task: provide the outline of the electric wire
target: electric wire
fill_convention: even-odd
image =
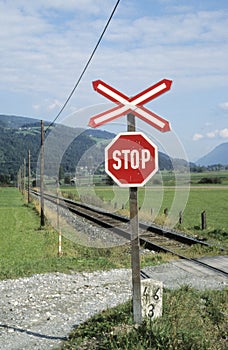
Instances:
[[[111,21],[118,6],[120,2],[120,0],[117,0],[117,1],[106,24],[95,46],[90,56],[81,73],[78,79],[68,97],[60,110],[57,115],[54,119],[49,125],[46,129],[45,132],[46,133],[49,128],[53,125],[62,113],[68,103],[78,86],[90,63],[91,62],[96,51]]]

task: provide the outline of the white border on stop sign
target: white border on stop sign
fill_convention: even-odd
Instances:
[[[145,185],[158,170],[158,148],[144,133],[135,131],[137,132],[122,132],[116,135],[114,139],[106,146],[105,151],[105,170],[108,175],[121,187],[141,187]],[[154,155],[155,153],[154,162],[155,166],[153,171],[146,177],[142,183],[125,183],[121,182],[112,174],[108,168],[108,159],[109,161],[108,152],[109,150],[116,141],[122,136],[130,136],[132,135],[136,136],[138,135],[142,136],[154,149]]]

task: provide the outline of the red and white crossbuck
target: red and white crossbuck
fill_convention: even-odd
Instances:
[[[105,111],[90,118],[88,126],[95,128],[113,120],[121,116],[131,113],[148,123],[162,132],[170,131],[170,126],[169,122],[148,109],[142,105],[154,99],[170,89],[171,88],[172,80],[164,79],[151,86],[145,90],[130,98],[107,84],[101,80],[93,81],[93,89],[117,104],[117,107],[112,108]]]

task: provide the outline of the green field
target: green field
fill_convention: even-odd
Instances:
[[[196,185],[200,185],[198,184],[202,183],[202,179],[206,179],[205,178],[214,180],[217,179],[218,179],[218,184],[223,185],[228,185],[228,171],[223,170],[221,171],[201,172],[191,173],[191,184]],[[215,180],[214,182],[216,182]]]
[[[156,173],[149,181],[146,185],[153,186],[159,185],[164,186],[186,185],[190,184],[196,186],[200,186],[203,184],[207,185],[208,184],[224,185],[228,185],[228,171],[226,170],[215,171],[195,172],[190,172],[186,171],[182,172],[177,172],[164,170]],[[84,186],[93,185],[97,186],[104,185],[107,181],[107,174],[81,175],[77,174],[77,186]]]
[[[132,350],[136,345],[138,349],[167,350],[165,349],[178,350],[195,349],[204,350],[226,350],[225,333],[226,317],[225,310],[227,306],[227,290],[199,292],[185,285],[177,291],[164,290],[163,310],[163,316],[152,323],[145,323],[139,328],[134,326],[131,303],[124,304],[112,310],[108,310],[94,317],[75,329],[68,340],[62,344],[62,349],[126,349]],[[88,248],[73,243],[63,237],[63,254],[60,258],[57,253],[58,249],[58,233],[46,224],[45,228],[40,229],[40,218],[33,204],[27,205],[22,195],[14,188],[0,188],[0,215],[1,229],[0,237],[1,241],[0,250],[0,279],[15,278],[31,275],[37,273],[56,272],[89,271],[125,267],[130,268],[130,261],[129,246],[118,247],[107,249]],[[210,198],[208,208],[212,207],[211,214],[215,203],[223,203],[223,210],[227,210],[226,196],[227,192],[213,189],[199,192],[194,190],[190,192],[189,211],[206,203],[203,197]],[[146,254],[141,257],[141,266],[161,263],[170,258],[161,254]],[[173,195],[169,189],[165,197],[168,204]],[[217,227],[216,222],[217,214],[213,217],[213,227]],[[227,229],[223,232],[227,235]],[[106,188],[105,193],[110,191]]]
[[[206,186],[200,186],[182,187],[176,188],[171,186],[167,187],[153,186],[140,188],[138,192],[139,204],[140,209],[139,214],[140,220],[151,222],[167,226],[174,226],[176,229],[205,237],[213,241],[222,241],[227,244],[228,230],[228,221],[227,217],[228,207],[228,186],[222,186],[208,185]],[[124,215],[129,215],[129,193],[127,189],[116,186],[103,186],[79,187],[75,188],[70,186],[62,188],[62,195],[74,199],[109,209]],[[201,231],[201,212],[206,211],[206,222],[207,226],[206,230]],[[163,213],[167,207],[171,219],[167,218]],[[179,214],[182,210],[182,222],[180,226],[179,222]]]
[[[57,256],[58,248],[58,233],[48,226],[40,230],[40,219],[35,209],[24,204],[24,201],[21,195],[16,189],[10,188],[0,188],[0,212],[1,232],[0,236],[1,241],[0,248],[0,279],[9,278],[13,278],[30,275],[36,273],[41,273],[53,271],[59,271],[66,272],[70,270],[91,270],[94,266],[102,268],[111,265],[104,256],[100,255],[98,251],[94,251],[81,247],[80,249],[70,241],[63,238],[63,244],[62,249],[64,254],[61,258]]]
[[[129,246],[115,247],[111,249],[91,248],[79,245],[74,243],[62,236],[62,257],[58,256],[58,233],[51,227],[47,223],[45,227],[41,229],[39,216],[35,208],[32,204],[28,206],[21,195],[16,188],[0,188],[0,221],[1,225],[0,234],[0,279],[15,278],[32,275],[36,273],[57,272],[84,271],[105,270],[113,268],[130,267]],[[144,264],[155,264],[163,259],[161,255],[145,258]]]
[[[116,268],[130,266],[130,256],[128,247],[117,247],[108,249],[100,248],[91,248],[78,245],[63,237],[62,249],[63,257],[58,257],[58,233],[47,224],[44,229],[40,229],[40,218],[32,204],[28,206],[20,193],[14,188],[0,188],[0,220],[1,224],[0,265],[0,279],[11,278],[52,271],[63,271],[78,270],[76,271]],[[178,229],[208,240],[210,242],[224,247],[228,245],[228,224],[226,214],[228,210],[228,203],[227,198],[228,188],[209,187],[207,188],[192,188],[189,197],[183,216],[183,223],[175,225]],[[107,187],[102,186],[89,189],[80,188],[80,196],[89,202],[109,208],[117,203],[117,211],[128,215],[128,191],[124,189]],[[140,208],[140,219],[152,222],[154,213],[150,211],[156,201],[161,206],[156,220],[164,225],[166,218],[163,212],[164,208],[170,208],[174,195],[174,188],[166,188],[161,202],[160,189],[148,188],[145,195],[145,189],[139,190]],[[154,257],[143,258],[142,264],[152,264],[166,260],[164,256],[159,254]],[[200,223],[200,214],[204,209],[207,214],[207,230],[201,230]],[[72,196],[72,186],[63,190],[68,195]]]

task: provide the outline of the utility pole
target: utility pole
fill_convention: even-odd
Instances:
[[[31,172],[31,165],[30,154],[30,150],[28,150],[28,202],[29,204],[31,200],[30,195],[30,188]]]
[[[22,188],[21,183],[21,168],[20,166],[18,173],[18,189],[21,193],[21,186]]]
[[[25,184],[26,180],[25,182],[26,174],[26,162],[25,157],[22,165],[21,168],[22,169],[21,172],[22,176],[21,174],[22,180],[22,193],[24,196],[25,192],[25,186],[26,188]]]
[[[44,208],[44,123],[42,119],[41,122],[41,141],[40,160],[40,204],[41,210],[40,225],[43,226],[45,225]]]
[[[141,293],[141,286],[140,265],[140,261],[139,238],[139,234],[138,211],[138,187],[129,187],[130,217],[131,239],[131,259],[132,273],[133,295],[133,309],[134,321],[137,325],[142,323],[142,316]],[[135,121],[135,116],[132,114],[127,114],[127,128],[128,132],[136,132]]]

